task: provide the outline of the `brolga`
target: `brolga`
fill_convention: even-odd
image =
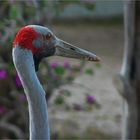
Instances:
[[[36,73],[38,70],[40,61],[45,57],[52,56],[54,55],[80,59],[91,61],[99,61],[99,56],[98,58],[95,54],[70,44],[58,38],[47,28],[42,26],[36,25],[29,25],[20,29],[17,34],[14,40],[12,53],[13,59],[14,64],[19,76],[24,89],[24,91],[26,95],[28,103],[29,115],[29,128],[30,140],[40,139],[49,140],[50,140],[50,133],[48,120],[47,105],[45,97],[45,92],[38,79]]]

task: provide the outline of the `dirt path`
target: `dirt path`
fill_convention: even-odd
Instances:
[[[59,89],[55,91],[56,95],[60,89],[67,89],[71,91],[73,95],[66,101],[70,104],[74,102],[81,103],[84,101],[84,96],[86,92],[90,93],[90,94],[95,96],[96,99],[101,106],[101,109],[95,108],[90,112],[82,112],[64,111],[60,109],[55,109],[50,105],[50,110],[51,125],[53,130],[60,133],[61,137],[65,137],[68,133],[69,136],[72,133],[81,134],[88,130],[90,138],[104,138],[104,136],[100,136],[96,135],[97,130],[107,135],[110,135],[115,138],[120,138],[121,134],[122,120],[122,107],[123,102],[121,97],[120,97],[113,84],[113,77],[120,71],[123,51],[123,28],[120,26],[113,26],[111,27],[107,26],[81,25],[77,25],[73,27],[71,26],[60,26],[54,27],[56,34],[63,39],[80,47],[95,52],[102,58],[101,64],[102,62],[101,68],[95,68],[95,64],[91,63],[86,63],[86,67],[94,69],[95,73],[94,76],[83,74],[78,76],[74,81],[75,85],[69,85],[63,86]],[[72,64],[78,62],[77,60],[69,59]],[[64,58],[52,58],[57,59],[64,60]],[[82,85],[84,86],[77,86]]]

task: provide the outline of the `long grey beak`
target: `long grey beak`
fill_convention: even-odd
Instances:
[[[55,55],[67,57],[71,58],[75,58],[89,61],[100,61],[100,58],[93,53],[83,49],[77,47],[71,44],[57,38],[56,45],[55,44],[56,50]]]

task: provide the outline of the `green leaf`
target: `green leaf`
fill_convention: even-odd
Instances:
[[[101,64],[99,63],[97,63],[95,64],[97,68],[100,68],[101,66]]]
[[[84,110],[89,112],[92,111],[93,107],[94,106],[89,105],[85,105]]]
[[[63,75],[65,73],[65,69],[63,67],[59,66],[54,69],[54,70],[57,75]]]
[[[14,63],[9,63],[8,68],[8,72],[9,70],[10,75],[12,75],[14,70],[15,70],[15,68],[13,64]]]
[[[94,4],[85,4],[86,9],[91,10],[95,10],[96,5]]]
[[[73,3],[80,3],[80,0],[59,0],[59,3],[65,5],[67,5]]]
[[[68,97],[72,96],[71,95],[71,92],[67,90],[63,90],[64,93],[63,94]]]
[[[57,97],[54,102],[55,102],[56,105],[60,105],[64,104],[64,98],[63,97],[59,95],[58,97],[57,95]]]
[[[85,73],[89,75],[93,75],[94,73],[95,72],[91,69],[86,69]]]
[[[18,12],[16,5],[12,5],[10,11],[10,18],[15,19],[17,18],[17,13],[18,15],[17,10]]]

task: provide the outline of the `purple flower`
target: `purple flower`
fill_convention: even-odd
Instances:
[[[95,103],[95,99],[94,96],[91,95],[87,95],[86,98],[87,103],[90,104],[94,104]]]
[[[63,66],[65,69],[69,69],[70,67],[70,63],[67,61],[65,61]]]
[[[0,106],[0,115],[3,115],[5,112],[6,114],[7,108],[3,106]]]
[[[53,68],[59,67],[58,66],[58,62],[53,62],[49,64],[51,65],[50,66]]]
[[[21,88],[22,86],[21,82],[19,78],[18,74],[16,74],[15,79],[15,83],[17,88]]]
[[[6,70],[0,70],[0,79],[5,79],[7,76],[8,75]]]

